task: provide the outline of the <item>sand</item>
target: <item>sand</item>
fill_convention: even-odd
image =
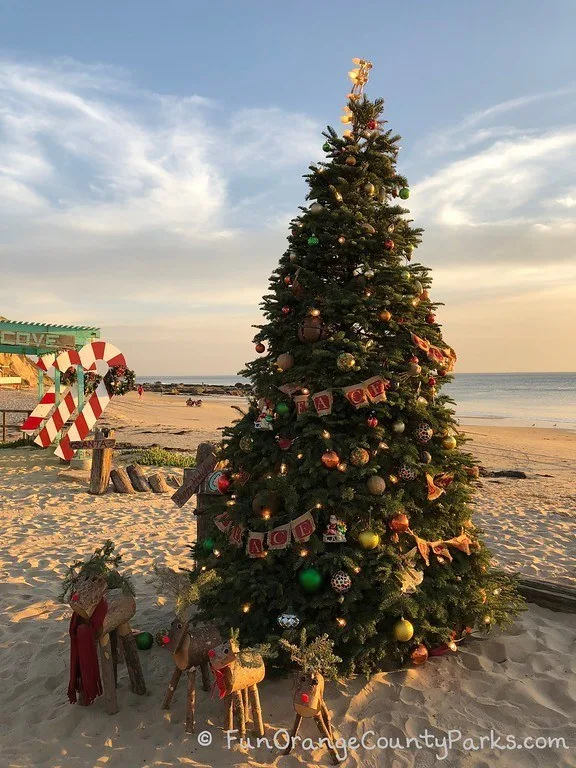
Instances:
[[[64,468],[49,451],[0,450],[0,510],[2,545],[0,552],[0,712],[0,768],[179,768],[183,766],[304,766],[330,763],[326,751],[296,749],[286,758],[275,747],[228,748],[221,729],[223,704],[200,690],[197,695],[197,734],[186,736],[183,682],[168,713],[159,708],[173,667],[168,652],[156,646],[140,655],[150,694],[139,698],[129,691],[125,667],[121,667],[118,693],[120,712],[111,718],[105,714],[102,697],[90,708],[69,705],[66,698],[69,647],[67,629],[70,610],[56,601],[61,576],[69,562],[90,552],[108,536],[114,539],[136,586],[138,608],[133,627],[154,631],[172,619],[172,605],[165,596],[158,596],[150,580],[153,563],[176,567],[188,565],[186,545],[195,539],[193,508],[176,509],[169,498],[150,494],[94,497],[86,493],[86,475]],[[574,714],[576,710],[576,617],[531,606],[509,630],[484,639],[472,640],[455,654],[431,660],[423,667],[328,685],[327,700],[339,735],[349,740],[369,732],[366,746],[350,752],[345,765],[426,768],[436,765],[469,768],[498,768],[576,766]],[[531,476],[528,480],[482,481],[476,513],[493,545],[496,559],[507,565],[517,561],[534,575],[574,582],[574,434],[539,430],[509,430],[473,427],[473,448],[488,468],[521,468]],[[186,449],[212,436],[235,416],[228,403],[206,401],[202,409],[187,408],[174,399],[146,394],[143,403],[131,396],[114,402],[106,419],[121,429],[118,438]],[[271,743],[276,729],[292,726],[291,680],[266,681],[260,689],[267,735]],[[368,749],[379,735],[400,741],[423,734],[426,728],[439,739],[459,729],[463,738],[446,754],[444,746],[400,749]],[[490,730],[494,737],[564,739],[571,751],[559,743],[539,749],[501,749],[490,745]],[[199,746],[198,731],[210,731],[212,746]],[[315,729],[307,722],[301,735],[316,738]]]

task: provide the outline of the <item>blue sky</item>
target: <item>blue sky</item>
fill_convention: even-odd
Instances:
[[[574,332],[576,83],[573,49],[576,9],[572,2],[392,3],[366,1],[359,9],[344,2],[151,2],[38,2],[4,2],[0,11],[0,313],[13,318],[100,324],[106,337],[122,347],[139,373],[230,373],[252,356],[250,324],[258,321],[257,302],[284,247],[287,221],[304,199],[303,175],[309,162],[320,158],[324,125],[338,125],[352,56],[365,56],[375,63],[367,93],[386,98],[386,117],[403,138],[399,167],[412,180],[411,215],[427,229],[419,257],[435,269],[435,299],[447,302],[439,314],[447,340],[460,352],[460,370],[575,370],[574,346],[564,342]]]

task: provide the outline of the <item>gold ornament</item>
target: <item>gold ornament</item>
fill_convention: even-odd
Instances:
[[[375,531],[366,530],[359,533],[358,540],[361,546],[365,549],[370,550],[374,549],[379,546],[380,542],[380,536]]]
[[[376,475],[369,478],[366,483],[369,493],[373,495],[381,495],[385,492],[386,486],[385,479],[377,475]]]
[[[369,452],[365,448],[357,447],[351,452],[350,457],[350,461],[353,465],[358,467],[366,465],[370,460],[370,456]]]
[[[356,162],[356,158],[352,155],[351,155],[346,158],[346,161],[345,161],[348,166],[355,166],[357,161]]]
[[[379,319],[384,322],[388,322],[390,321],[392,317],[391,313],[387,310],[382,310],[379,314]]]
[[[407,620],[402,618],[394,624],[393,629],[393,634],[394,638],[400,642],[407,642],[412,639],[414,632],[414,628],[412,624]]]
[[[373,196],[375,193],[376,189],[374,185],[370,182],[367,182],[364,186],[364,190],[369,196]]]
[[[442,445],[445,450],[452,450],[457,447],[457,442],[455,438],[452,436],[445,436],[442,441]]]

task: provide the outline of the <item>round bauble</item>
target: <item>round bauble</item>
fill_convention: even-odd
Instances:
[[[403,481],[409,482],[415,480],[417,476],[417,472],[414,468],[406,464],[404,464],[399,467],[398,474],[399,478]]]
[[[374,195],[376,190],[374,185],[369,182],[364,185],[364,191],[370,196]]]
[[[218,476],[217,483],[217,489],[221,494],[225,494],[229,492],[232,482],[230,475],[226,474],[227,473],[223,473]]]
[[[266,350],[265,344],[259,343],[255,345],[255,351],[260,354],[264,353]]]
[[[406,514],[400,513],[391,518],[389,522],[389,526],[391,530],[397,533],[402,532],[406,532],[409,528],[409,519]]]
[[[345,352],[338,355],[336,362],[338,369],[344,371],[349,370],[355,366],[356,362],[354,356],[350,353]]]
[[[420,459],[422,463],[426,464],[430,464],[432,460],[432,456],[431,455],[428,451],[423,451],[420,455]]]
[[[452,436],[447,436],[442,439],[442,445],[445,450],[452,450],[457,447],[457,442],[455,438]]]
[[[370,460],[370,456],[369,452],[365,448],[357,447],[351,452],[350,457],[350,461],[353,465],[358,467],[366,465]]]
[[[407,281],[411,280],[412,275],[411,274],[408,270],[403,270],[400,275],[402,279]]]
[[[420,644],[413,650],[410,656],[412,662],[416,665],[422,665],[427,661],[428,657],[428,651],[425,645]]]
[[[241,450],[247,453],[251,450],[254,444],[254,438],[250,435],[245,435],[241,437],[239,442],[239,446]]]
[[[402,618],[394,624],[392,632],[395,639],[401,642],[407,642],[413,637],[414,633],[414,628],[412,624],[407,619]]]
[[[366,222],[361,225],[361,226],[363,230],[364,231],[369,234],[375,234],[376,230],[375,229],[370,223]]]
[[[207,553],[211,553],[213,550],[215,545],[215,541],[211,537],[207,537],[209,538],[204,539],[201,546],[203,551]]]
[[[367,418],[366,422],[368,427],[372,429],[376,428],[377,427],[379,423],[378,418],[374,415],[376,414],[370,414]]]
[[[356,162],[356,158],[352,155],[349,155],[346,159],[346,161],[345,161],[348,166],[355,166],[357,161]]]
[[[426,321],[428,324],[432,324],[435,322],[436,318],[434,314],[433,313],[429,313],[426,317]]]
[[[309,246],[317,246],[319,243],[319,238],[314,235],[313,235],[308,238],[307,242]]]
[[[321,203],[315,202],[310,206],[310,213],[315,214],[319,214],[323,212],[324,211],[324,207]]]
[[[330,143],[326,142],[322,145],[322,147],[323,151],[327,152],[331,151],[331,147]]]
[[[394,421],[392,425],[392,429],[394,433],[398,434],[402,434],[405,430],[405,424],[402,420],[398,419],[399,420]]]
[[[390,251],[394,249],[395,245],[394,241],[390,238],[384,241],[384,246],[385,250]]]
[[[400,198],[404,200],[408,199],[410,195],[410,190],[407,188],[401,188],[398,193]]]
[[[316,592],[322,583],[322,576],[316,568],[310,567],[299,572],[298,579],[301,587],[307,592]]]
[[[372,495],[381,495],[385,492],[386,486],[385,479],[377,475],[374,475],[367,480],[366,484],[368,492]]]
[[[355,492],[354,488],[350,487],[344,487],[341,491],[341,497],[343,501],[348,502],[353,501],[355,497]]]
[[[136,645],[139,650],[149,650],[153,646],[154,642],[153,635],[149,632],[144,631],[138,633],[135,638],[136,642]]]
[[[296,253],[292,252],[289,255],[289,259],[291,263],[295,263],[297,261],[298,257],[298,256]]]
[[[338,571],[334,573],[331,579],[331,586],[336,592],[343,593],[350,589],[352,585],[352,581],[349,575],[344,571]]]
[[[346,240],[345,236],[339,236],[338,241],[339,244],[343,244],[347,241]]]
[[[418,280],[415,280],[413,284],[413,289],[417,296],[421,296],[421,295],[423,291],[423,287],[422,283]]]
[[[392,317],[391,313],[387,310],[382,310],[379,314],[379,319],[384,322],[388,322],[390,321]]]
[[[288,630],[296,629],[300,623],[300,618],[294,613],[292,609],[288,609],[288,610],[278,616],[277,621],[278,625],[283,629]]]
[[[416,400],[416,402],[417,406],[421,407],[425,407],[429,404],[427,399],[423,396],[418,396]]]
[[[303,319],[299,325],[298,332],[298,337],[301,342],[306,343],[314,343],[324,338],[326,335],[325,327],[323,322],[319,316],[310,316]]]
[[[276,363],[279,368],[283,371],[288,370],[293,367],[294,363],[294,358],[291,354],[287,353],[283,353],[277,358]]]
[[[376,120],[372,119],[370,119],[367,123],[367,128],[371,130],[375,130],[377,128],[377,124]]]
[[[291,310],[291,307],[287,305],[284,305],[281,309],[282,314],[286,315],[290,314]]]
[[[426,444],[432,439],[433,435],[433,431],[429,424],[422,422],[416,428],[414,434],[415,439],[418,443],[422,444]]]
[[[290,411],[290,407],[288,403],[284,402],[280,402],[276,405],[275,409],[276,413],[281,416],[287,415]]]
[[[387,387],[386,387],[389,391],[394,392],[398,391],[400,388],[400,382],[397,380],[391,379],[388,383]]]
[[[376,532],[369,530],[365,530],[360,533],[358,537],[358,541],[363,548],[367,550],[371,550],[377,548],[380,543],[380,536]]]
[[[337,468],[340,461],[338,454],[334,451],[326,451],[321,458],[322,464],[327,468],[332,469]]]
[[[437,382],[436,378],[432,377],[429,377],[428,381],[428,385],[431,387],[432,387],[436,386]]]

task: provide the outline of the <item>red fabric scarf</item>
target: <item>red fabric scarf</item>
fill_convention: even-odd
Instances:
[[[218,692],[218,697],[221,699],[226,696],[226,687],[224,673],[225,668],[221,669],[216,669],[211,666],[211,669],[214,675],[215,679],[212,691],[213,698],[217,690]]]
[[[70,623],[69,630],[71,641],[70,668],[70,676],[68,690],[68,698],[71,703],[77,703],[77,692],[83,692],[83,704],[87,705],[92,703],[96,697],[102,694],[102,690],[96,645],[96,638],[98,630],[102,627],[107,611],[107,603],[103,598],[95,609],[87,624],[78,613],[73,612]]]

